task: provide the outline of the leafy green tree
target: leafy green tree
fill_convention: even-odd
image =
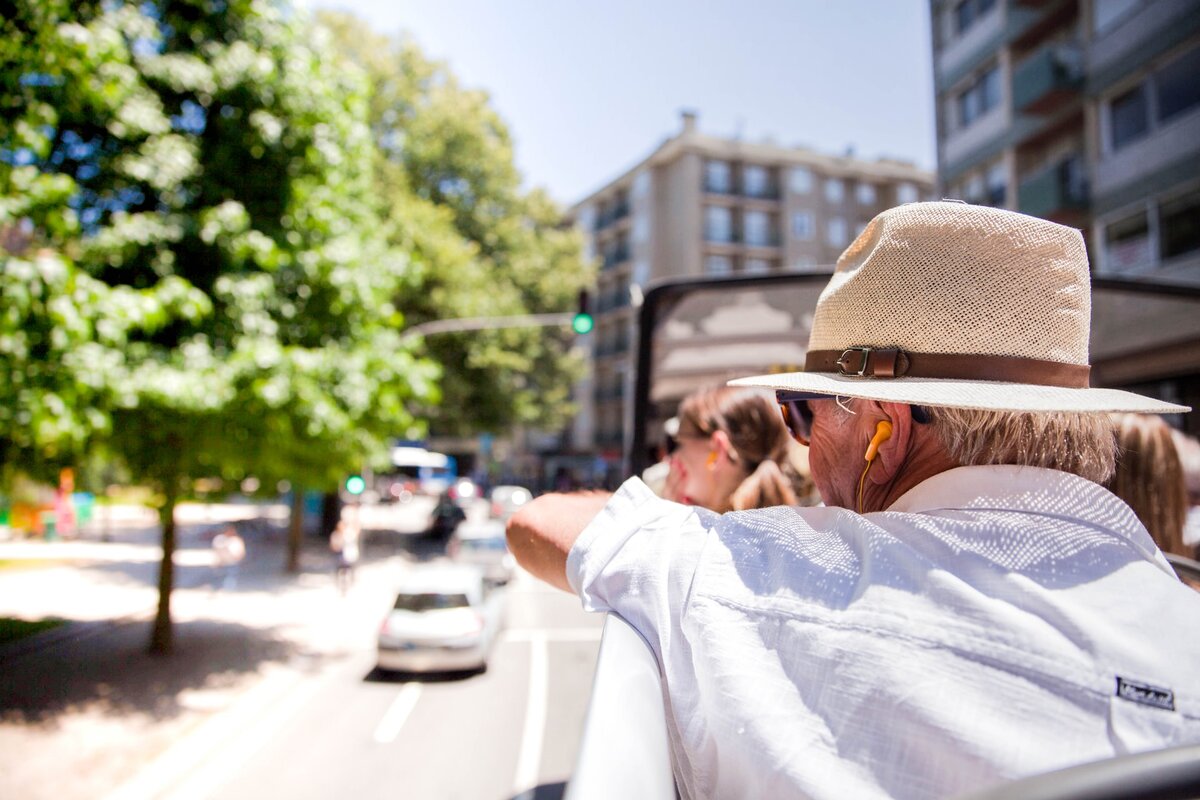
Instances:
[[[447,67],[425,58],[413,44],[380,36],[349,15],[328,13],[318,18],[332,32],[341,52],[366,72],[371,84],[370,121],[377,147],[376,191],[387,207],[389,241],[414,255],[413,289],[396,301],[410,323],[470,316],[502,316],[570,310],[591,277],[577,234],[562,225],[562,212],[542,191],[523,191],[507,127],[491,106],[487,93],[463,88]],[[573,335],[565,329],[513,329],[429,336],[424,350],[445,368],[441,383],[442,406],[425,408],[436,432],[461,435],[485,431],[502,432],[519,422],[553,429],[574,413],[568,397],[581,365],[571,351]]]
[[[19,179],[61,182],[64,203],[26,210],[9,222],[31,227],[49,246],[69,254],[89,282],[141,303],[119,349],[122,360],[106,372],[102,406],[112,421],[104,441],[138,479],[153,485],[162,496],[163,544],[159,607],[150,649],[164,653],[171,647],[170,594],[173,583],[174,505],[191,481],[200,477],[287,479],[296,487],[331,488],[393,436],[417,426],[410,406],[433,400],[438,372],[429,360],[415,356],[400,335],[405,319],[395,302],[413,282],[408,255],[378,235],[382,225],[373,198],[373,146],[362,75],[338,67],[302,17],[269,0],[175,0],[87,5],[21,0],[7,20],[8,31],[38,47],[14,50],[20,79],[5,86],[2,156],[9,181],[4,196],[20,195]]]

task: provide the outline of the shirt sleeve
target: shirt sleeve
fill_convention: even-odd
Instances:
[[[660,654],[666,637],[678,628],[700,559],[718,515],[705,510],[660,499],[637,477],[627,480],[579,536],[567,557],[567,579],[588,611],[615,612],[641,632]]]

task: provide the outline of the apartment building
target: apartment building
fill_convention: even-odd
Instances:
[[[570,435],[570,451],[596,454],[612,469],[618,469],[631,421],[635,303],[643,286],[667,277],[760,274],[786,270],[813,271],[829,269],[844,248],[875,214],[891,206],[933,197],[933,175],[908,163],[889,159],[869,160],[821,154],[811,150],[706,136],[699,131],[695,114],[683,113],[681,130],[634,167],[571,207],[570,217],[584,234],[587,250],[601,265],[594,296],[596,326],[590,337],[591,371],[575,392],[580,411]]]
[[[1095,276],[1143,279],[1189,286],[1200,286],[1200,0],[930,0],[940,195],[1011,209],[1081,228],[1085,236]],[[1093,316],[1092,384],[1125,388],[1200,407],[1200,331],[1194,298],[1181,288],[1173,298],[1101,298]],[[1195,413],[1180,421],[1190,432],[1200,432],[1200,415]]]
[[[1167,280],[1200,281],[1200,0],[931,0],[940,189],[946,196],[1015,209],[1084,229],[1097,275],[1144,276]]]

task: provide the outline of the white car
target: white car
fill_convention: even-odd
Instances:
[[[380,669],[414,672],[485,670],[491,648],[501,623],[503,592],[485,592],[483,574],[478,568],[459,565],[436,565],[416,569],[405,577],[398,587],[394,605],[379,630],[377,663]]]
[[[516,562],[507,545],[504,521],[488,519],[480,522],[464,522],[457,527],[447,546],[447,554],[454,562],[475,566],[482,570],[487,581],[495,585],[501,585],[510,581],[516,568]]]
[[[494,518],[506,521],[518,510],[533,498],[532,492],[525,487],[513,485],[501,485],[493,488],[489,494],[490,506],[490,515]]]

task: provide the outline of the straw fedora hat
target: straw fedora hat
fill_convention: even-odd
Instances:
[[[1089,387],[1090,282],[1087,255],[1080,231],[1010,211],[953,202],[905,204],[879,214],[838,259],[834,275],[821,294],[815,311],[804,371],[737,379],[732,384],[932,406],[1018,411],[1127,412],[1176,413],[1190,409],[1123,391]]]

